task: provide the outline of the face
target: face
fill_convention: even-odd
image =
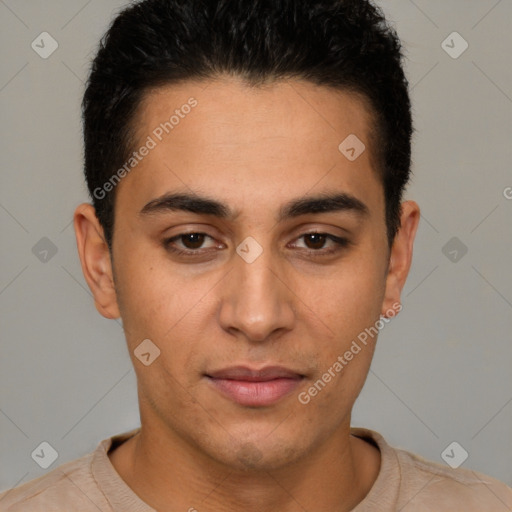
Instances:
[[[83,268],[101,314],[111,318],[121,315],[130,353],[137,375],[142,425],[157,436],[178,440],[181,445],[231,467],[277,468],[302,457],[349,427],[351,408],[364,383],[377,337],[370,337],[355,350],[353,342],[397,303],[409,264],[415,221],[399,237],[391,254],[387,242],[383,188],[373,162],[369,137],[372,120],[361,98],[294,80],[251,90],[236,79],[227,79],[162,88],[146,94],[136,122],[137,147],[151,146],[117,185],[112,267],[96,221],[89,211],[76,216],[75,226]],[[356,159],[359,146],[341,151],[338,146],[352,133],[367,147]],[[177,111],[172,128],[164,124]],[[147,366],[136,355],[146,353]]]

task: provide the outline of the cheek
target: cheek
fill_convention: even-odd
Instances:
[[[124,322],[137,330],[143,335],[152,335],[156,338],[161,338],[172,329],[193,307],[199,303],[204,292],[203,287],[193,279],[184,279],[173,268],[160,258],[153,255],[132,253],[131,257],[125,260],[119,270],[119,284],[117,291]],[[145,329],[149,332],[140,332]]]
[[[306,303],[322,321],[326,327],[326,332],[335,339],[342,343],[355,336],[379,318],[385,289],[385,276],[381,265],[376,261],[366,261],[362,258],[354,258],[353,264],[342,264],[326,279],[319,281],[303,281],[301,296],[306,298]]]
[[[317,370],[313,382],[312,394],[317,393],[314,401],[321,414],[338,414],[347,410],[362,388],[372,360],[377,336],[374,326],[380,317],[385,282],[382,264],[378,259],[366,260],[360,256],[349,259],[320,284],[316,281],[303,282],[302,296],[307,298],[307,304],[317,317],[312,316],[308,322],[310,339],[315,340],[313,358],[317,363]],[[318,328],[325,334],[320,336]],[[303,313],[308,310],[304,306]]]
[[[166,372],[176,376],[182,381],[193,375],[195,370],[200,371],[205,352],[201,342],[207,324],[214,314],[212,301],[215,297],[215,287],[222,275],[196,276],[185,274],[161,258],[151,260],[147,253],[144,257],[133,254],[129,261],[124,262],[119,274],[118,298],[128,345],[133,358],[133,352],[143,339],[150,339],[160,350],[158,361],[164,381]],[[139,361],[134,360],[134,365],[140,365]]]

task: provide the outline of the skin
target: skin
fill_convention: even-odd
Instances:
[[[371,116],[361,97],[299,81],[281,82],[253,90],[234,77],[224,77],[206,82],[159,88],[146,95],[135,124],[140,143],[192,95],[199,103],[118,185],[112,261],[92,205],[82,204],[76,209],[74,223],[82,268],[99,312],[107,318],[122,317],[129,351],[137,376],[142,432],[108,454],[115,469],[141,499],[157,510],[259,511],[349,511],[366,496],[380,469],[380,452],[374,446],[349,434],[351,410],[368,374],[376,339],[371,340],[306,406],[299,402],[297,394],[308,389],[346,351],[357,336],[398,303],[411,263],[413,243],[419,219],[419,207],[413,200],[402,203],[401,227],[390,250],[387,244],[383,188],[371,154]],[[306,375],[296,390],[269,407],[242,406],[221,395],[203,374],[237,364],[259,368],[278,364]],[[168,211],[145,215],[139,213],[149,201],[175,191],[208,195],[238,212],[233,220],[179,211]],[[323,192],[344,192],[362,201],[369,208],[366,215],[351,210],[311,213],[277,222],[278,210],[288,201]],[[202,245],[184,237],[173,242],[181,250],[206,251],[199,257],[177,256],[165,248],[164,240],[185,232],[207,233]],[[364,142],[367,149],[352,163],[337,148],[350,133]],[[161,351],[159,358],[146,367],[133,354],[137,346],[148,337]],[[250,264],[237,254],[236,247],[250,235],[264,251]],[[337,244],[327,238],[323,243],[304,236],[312,231],[348,238],[350,244],[329,255],[324,252]],[[319,257],[308,254],[308,250],[325,253]]]

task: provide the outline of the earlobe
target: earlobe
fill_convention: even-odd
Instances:
[[[411,266],[413,251],[413,245],[420,217],[420,210],[418,205],[413,201],[405,201],[401,206],[400,228],[396,236],[391,249],[386,285],[385,294],[381,314],[386,317],[389,317],[389,311],[400,309],[402,308],[397,306],[401,303],[401,292],[404,286]]]
[[[103,230],[96,216],[95,209],[91,204],[83,203],[76,208],[74,215],[74,226],[78,250],[83,274],[93,295],[96,308],[101,315],[110,319],[114,319],[120,316],[114,282],[109,248],[105,240]]]

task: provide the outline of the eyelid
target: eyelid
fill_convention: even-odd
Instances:
[[[176,235],[164,239],[164,245],[167,246],[174,242],[178,241],[184,236],[194,234],[204,235],[205,237],[215,241],[215,237],[204,232],[196,230],[192,230],[190,231],[182,232]],[[196,249],[190,249],[184,248],[183,252],[197,253],[204,252],[204,248]]]
[[[325,231],[314,229],[313,230],[302,232],[292,240],[294,241],[299,240],[309,235],[317,234],[325,237],[327,241],[331,241],[335,247],[317,249],[301,248],[301,252],[316,257],[326,256],[338,253],[345,248],[352,245],[352,241],[345,237],[341,237]],[[173,247],[172,243],[187,235],[196,234],[202,235],[215,241],[215,237],[203,232],[196,230],[189,230],[165,239],[163,243],[165,249],[175,254],[191,257],[199,257],[211,253],[212,248],[184,249]]]
[[[309,231],[311,232],[306,232],[302,233],[298,236],[293,239],[294,241],[299,240],[309,235],[315,235],[315,234],[323,236],[327,239],[336,242],[344,243],[348,243],[348,239],[344,238],[346,237],[341,237],[328,232],[320,231]]]

